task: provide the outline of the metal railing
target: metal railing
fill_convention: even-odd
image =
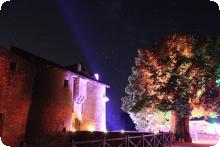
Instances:
[[[72,147],[162,147],[167,146],[171,147],[171,145],[173,141],[173,136],[171,132],[167,133],[163,132],[162,133],[154,134],[148,134],[134,135],[127,134],[123,137],[111,138],[107,138],[104,134],[102,139],[92,140],[82,141],[78,141],[72,140]]]
[[[167,133],[168,132],[163,132],[156,134],[137,133],[131,134],[133,133],[126,133],[122,135],[120,132],[116,133],[117,134],[122,136],[118,137],[109,137],[108,134],[104,134],[97,139],[95,139],[85,140],[89,138],[86,138],[79,141],[73,139],[76,139],[73,137],[71,142],[67,143],[55,143],[37,145],[33,145],[25,143],[20,147],[24,147],[67,147],[65,146],[72,147],[170,147],[174,140],[174,137],[172,133],[171,132]]]

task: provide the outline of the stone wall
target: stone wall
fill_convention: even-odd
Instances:
[[[4,49],[0,49],[0,113],[5,117],[1,120],[2,130],[1,134],[4,144],[11,145],[18,145],[22,139],[24,141],[26,128],[29,106],[31,101],[30,101],[32,90],[33,80],[35,76],[35,68],[30,63],[18,56]]]
[[[27,141],[34,143],[45,143],[50,141],[50,137],[49,139],[48,136],[53,136],[62,132],[68,131],[72,130],[72,98],[73,92],[72,94],[73,81],[70,74],[64,70],[52,66],[46,65],[42,65],[38,67],[38,68],[33,89],[32,99],[32,103],[30,109],[28,126],[27,133]]]
[[[26,53],[23,55],[16,52],[3,49],[0,49],[0,136],[6,145],[17,146],[24,140],[31,144],[46,144],[54,141],[55,138],[61,134],[73,130],[81,130],[102,131],[106,129],[105,106],[105,93],[106,85],[100,83],[94,80],[82,76],[72,72],[60,66],[35,56],[30,55]]]
[[[95,131],[93,130],[99,131],[103,131],[106,129],[105,122],[106,121],[105,114],[105,103],[104,99],[105,95],[105,86],[103,86],[94,82],[89,81],[87,84],[87,89],[85,102],[83,104],[82,115],[83,113],[82,120],[82,125],[83,125],[82,129],[84,130],[88,130]],[[94,113],[91,113],[92,112]]]
[[[86,98],[87,82],[88,80],[82,78],[76,77],[74,78],[73,95],[73,105],[74,109],[73,114],[73,129],[77,131],[83,130],[82,122],[83,104]]]

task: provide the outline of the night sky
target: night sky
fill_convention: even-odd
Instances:
[[[129,118],[126,114],[120,110],[121,104],[121,97],[125,94],[124,89],[128,81],[128,77],[131,73],[131,66],[134,65],[134,59],[137,54],[137,48],[151,48],[156,42],[170,34],[175,32],[180,33],[188,33],[206,35],[220,35],[220,12],[216,3],[206,0],[162,0],[159,2],[155,0],[84,0],[11,0],[11,2],[6,2],[3,6],[0,16],[0,46],[6,47],[15,46],[54,62],[63,65],[69,65],[82,62],[91,73],[99,73],[101,81],[111,86],[107,91],[107,95],[110,99],[107,105],[107,124],[109,130],[116,129],[133,129],[134,127]]]

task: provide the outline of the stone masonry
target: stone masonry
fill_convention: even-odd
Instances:
[[[106,128],[105,108],[106,104],[106,89],[108,86],[96,80],[83,71],[81,65],[75,66],[75,69],[61,66],[36,56],[17,48],[12,47],[12,48],[8,50],[0,47],[0,135],[4,144],[17,147],[23,140],[33,144],[48,142],[48,137],[60,132],[89,130],[96,131],[104,131]]]

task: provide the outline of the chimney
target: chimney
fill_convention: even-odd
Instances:
[[[77,64],[77,72],[81,72],[82,70],[82,65],[81,64]]]

